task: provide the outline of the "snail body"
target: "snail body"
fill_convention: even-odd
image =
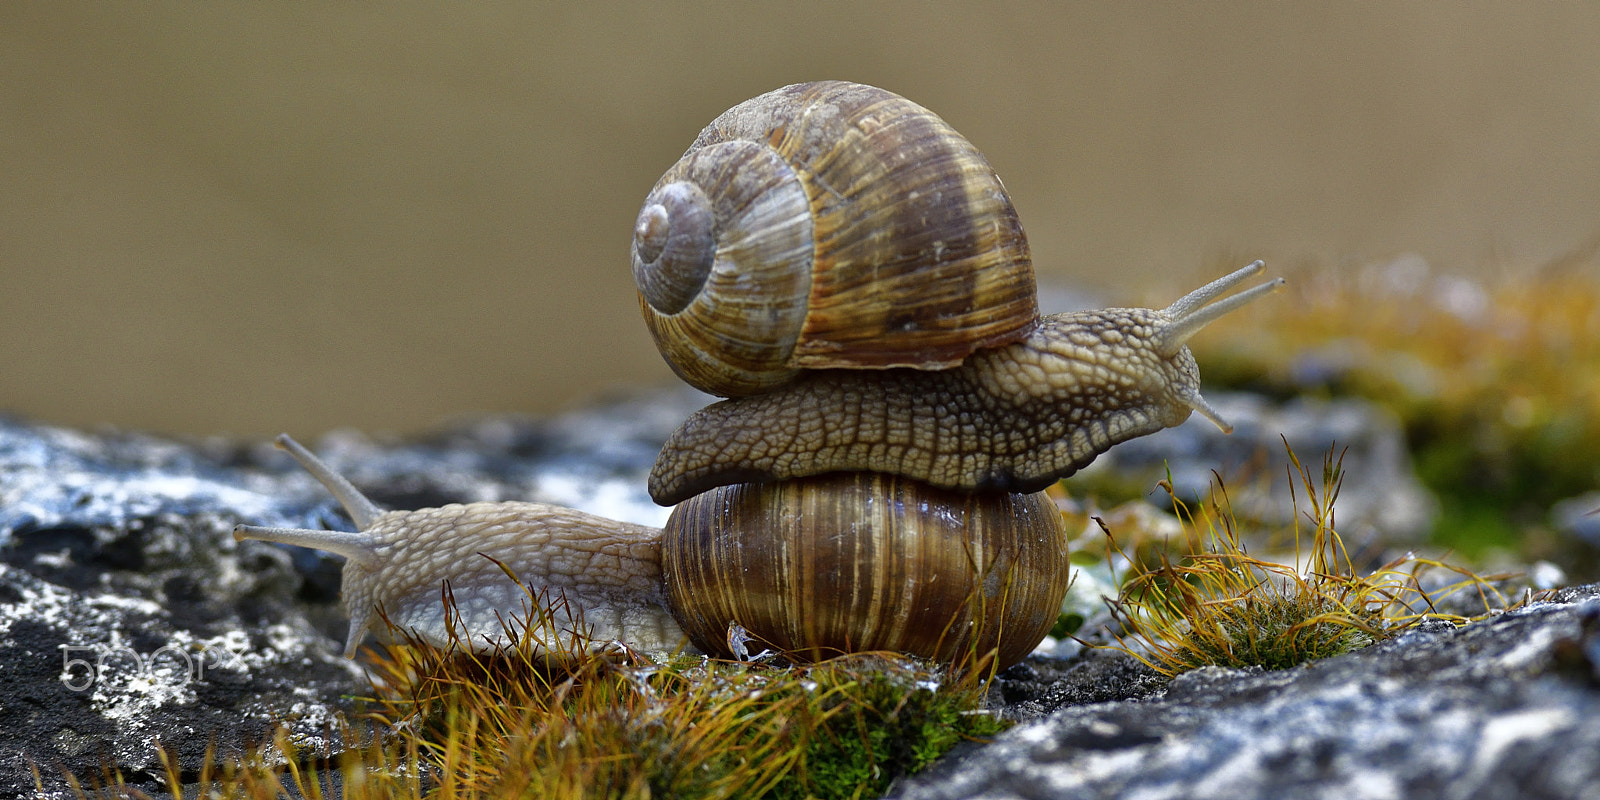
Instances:
[[[1069,584],[1064,522],[1041,490],[1119,442],[1179,424],[1196,411],[1228,430],[1199,393],[1199,375],[1185,342],[1208,322],[1283,285],[1281,279],[1225,297],[1262,268],[1258,262],[1196,290],[1164,309],[1112,309],[1039,317],[1027,241],[1004,188],[978,150],[928,110],[884,90],[839,81],[785,87],[736,106],[711,123],[649,193],[635,222],[632,261],[641,311],[662,355],[677,374],[698,388],[729,398],[692,415],[666,442],[649,479],[652,498],[675,508],[664,531],[526,502],[383,513],[287,436],[278,440],[349,509],[359,534],[239,527],[235,537],[308,545],[347,555],[344,594],[352,619],[346,654],[353,652],[378,610],[434,642],[449,639],[440,590],[447,582],[472,646],[502,645],[507,616],[527,611],[528,589],[561,594],[566,624],[646,650],[672,650],[686,640],[704,653],[738,656],[734,633],[812,659],[855,649],[892,649],[943,660],[993,653],[999,669],[1018,661],[1046,636]]]
[[[355,532],[235,526],[234,538],[306,546],[346,556],[341,590],[350,621],[344,654],[350,658],[382,614],[399,629],[442,648],[457,640],[478,651],[510,646],[542,602],[550,617],[541,648],[556,659],[584,644],[603,647],[616,640],[644,652],[671,652],[689,643],[703,652],[732,657],[728,620],[742,620],[765,643],[806,658],[882,648],[952,661],[967,651],[997,651],[1003,665],[1017,662],[1049,631],[1067,586],[1067,570],[1053,568],[1065,548],[1066,532],[1060,514],[1045,494],[964,494],[935,489],[917,481],[873,473],[848,473],[801,481],[721,487],[676,508],[665,531],[548,504],[521,502],[455,504],[411,511],[383,511],[297,441],[284,434],[275,440],[338,499],[359,529]],[[1050,574],[1054,582],[1024,581],[1033,574]]]
[[[443,595],[447,588],[462,627],[454,635],[475,650],[515,644],[505,633],[536,618],[532,603],[546,603],[559,640],[544,643],[551,653],[569,652],[577,641],[624,641],[641,650],[665,651],[677,647],[684,637],[665,605],[659,565],[660,529],[601,517],[555,505],[525,502],[455,504],[412,511],[383,511],[303,446],[283,434],[276,441],[339,500],[360,531],[354,532],[235,526],[234,539],[267,541],[315,548],[346,556],[341,591],[350,622],[344,655],[351,658],[367,633],[377,628],[380,612],[397,627],[441,647],[453,640]]]
[[[726,400],[695,413],[669,438],[650,476],[649,490],[656,502],[670,506],[711,487],[747,480],[775,480],[846,470],[890,472],[951,489],[1035,492],[1077,471],[1115,444],[1180,424],[1195,410],[1227,432],[1228,426],[1200,395],[1197,365],[1184,343],[1206,323],[1278,287],[1273,281],[1221,300],[1216,299],[1262,269],[1257,262],[1189,294],[1166,309],[1106,309],[1045,316],[1020,342],[980,351],[952,370],[822,371],[803,375],[762,395]]]

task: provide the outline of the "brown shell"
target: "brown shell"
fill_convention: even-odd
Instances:
[[[999,179],[980,152],[933,113],[888,91],[853,83],[821,82],[789,86],[742,103],[715,119],[646,198],[635,227],[633,266],[646,322],[667,362],[691,385],[722,396],[744,396],[783,383],[801,368],[949,368],[974,351],[1018,340],[1037,317],[1031,257],[1019,219]]]
[[[868,650],[892,650],[951,661],[975,647],[980,654],[996,647],[999,669],[1023,659],[1053,627],[1068,586],[1067,535],[1060,513],[1045,494],[957,493],[907,479],[872,473],[837,473],[802,480],[725,486],[692,498],[675,508],[663,534],[661,557],[669,607],[691,642],[706,652],[729,657],[728,625],[735,621],[764,644],[812,659]]]

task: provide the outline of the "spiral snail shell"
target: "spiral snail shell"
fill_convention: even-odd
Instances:
[[[504,615],[529,611],[513,572],[532,590],[561,592],[571,625],[645,649],[670,650],[685,638],[707,654],[738,655],[730,630],[811,658],[864,649],[892,649],[945,660],[991,653],[1000,669],[1024,657],[1052,627],[1068,584],[1065,524],[1041,490],[1119,442],[1179,424],[1196,411],[1228,430],[1200,395],[1197,366],[1184,342],[1212,320],[1282,286],[1282,278],[1226,296],[1262,270],[1260,261],[1201,287],[1164,309],[1113,309],[1038,316],[1027,241],[1004,188],[980,153],[934,114],[885,90],[838,81],[788,86],[733,107],[710,124],[648,194],[635,223],[631,258],[643,314],[660,351],[676,373],[698,388],[730,398],[693,414],[666,442],[649,479],[655,501],[676,506],[663,531],[530,503],[475,504],[383,513],[287,436],[278,440],[347,507],[360,533],[237,527],[235,537],[308,545],[347,555],[344,594],[352,616],[349,654],[379,609],[429,640],[449,639],[438,589],[448,582],[473,646],[503,645]]]
[[[998,664],[1005,667],[1024,658],[1055,624],[1070,577],[1065,565],[1066,533],[1060,512],[1045,494],[965,493],[937,489],[921,482],[882,473],[846,472],[766,484],[741,484],[694,496],[675,509],[663,538],[662,565],[669,607],[690,640],[709,652],[731,655],[726,639],[730,622],[737,622],[768,646],[815,660],[851,651],[894,650],[949,661],[994,650]]]
[[[686,382],[709,393],[730,397],[754,394],[789,381],[800,369],[908,367],[937,370],[956,366],[973,351],[1020,339],[1037,319],[1032,265],[1023,229],[1002,184],[980,152],[936,115],[905,99],[875,87],[832,81],[789,86],[739,104],[710,123],[649,193],[636,221],[631,259],[645,320],[665,359]]]

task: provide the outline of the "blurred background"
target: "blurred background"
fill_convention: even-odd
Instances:
[[[1557,261],[1595,272],[1600,208],[1600,5],[952,4],[610,5],[347,3],[154,4],[8,3],[0,6],[0,409],[51,423],[255,437],[287,429],[306,439],[334,426],[409,433],[476,411],[553,412],[620,387],[671,381],[639,321],[627,260],[631,226],[644,194],[705,123],[736,102],[791,82],[835,77],[881,85],[933,109],[976,143],[1006,181],[1028,230],[1041,280],[1093,289],[1110,301],[1164,303],[1202,279],[1260,256],[1278,273],[1331,274],[1401,257],[1439,272],[1505,276]]]

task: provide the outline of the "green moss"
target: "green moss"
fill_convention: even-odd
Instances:
[[[1074,634],[1082,627],[1086,620],[1082,614],[1074,613],[1062,613],[1058,618],[1049,635],[1057,639],[1061,639]]]
[[[1269,670],[1286,669],[1309,661],[1341,655],[1371,644],[1374,638],[1363,628],[1378,620],[1369,620],[1359,627],[1343,619],[1341,609],[1316,596],[1247,598],[1235,607],[1224,609],[1214,621],[1220,636],[1181,637],[1176,641],[1175,662],[1185,669],[1208,665],[1235,667],[1260,666]]]
[[[823,718],[806,739],[801,765],[792,779],[776,787],[769,796],[775,800],[799,800],[806,797],[845,798],[880,795],[897,776],[918,772],[963,740],[985,739],[1003,730],[1007,723],[992,715],[978,711],[961,694],[942,690],[926,680],[919,682],[909,673],[894,671],[851,674],[813,671],[820,688],[842,678],[845,682],[832,685],[839,690],[815,712]]]
[[[1212,502],[1194,509],[1173,498],[1186,527],[1179,553],[1159,552],[1154,564],[1129,556],[1123,547],[1114,549],[1133,566],[1112,609],[1127,634],[1117,633],[1118,646],[1164,674],[1173,675],[1202,666],[1286,668],[1358,649],[1426,618],[1462,620],[1433,612],[1430,596],[1421,590],[1421,575],[1432,569],[1450,570],[1461,577],[1452,589],[1476,589],[1485,598],[1498,595],[1472,572],[1407,555],[1368,573],[1358,574],[1333,524],[1334,508],[1343,479],[1342,462],[1330,451],[1323,462],[1319,481],[1288,448],[1297,489],[1296,526],[1288,533],[1296,554],[1291,565],[1253,557],[1242,547],[1223,487],[1215,487]],[[1302,538],[1299,519],[1310,523],[1309,542]]]
[[[1522,540],[1522,533],[1509,517],[1498,498],[1477,498],[1453,497],[1441,503],[1441,513],[1435,523],[1433,540],[1468,559],[1476,559],[1496,549],[1516,550]]]
[[[1070,495],[1076,497],[1092,497],[1105,506],[1113,506],[1128,502],[1150,499],[1151,484],[1144,475],[1133,476],[1113,470],[1097,470],[1091,469],[1061,481],[1059,485]]]
[[[347,731],[340,739],[372,743],[337,756],[300,751],[282,732],[258,757],[207,763],[198,782],[213,796],[276,800],[287,786],[302,796],[330,796],[334,780],[345,798],[661,798],[853,798],[878,796],[897,776],[920,770],[963,740],[987,738],[1007,724],[980,709],[988,689],[983,674],[889,654],[863,654],[798,666],[743,664],[683,656],[656,662],[630,653],[595,654],[581,641],[552,661],[532,641],[546,625],[534,624],[520,644],[483,655],[416,642],[372,654],[373,709],[360,732]],[[180,800],[182,777],[169,759],[166,778]]]
[[[1592,490],[1600,481],[1600,437],[1594,428],[1599,422],[1583,419],[1577,411],[1559,412],[1523,426],[1511,426],[1483,410],[1433,409],[1431,413],[1419,412],[1405,422],[1418,476],[1439,498],[1442,512],[1435,526],[1434,541],[1474,557],[1490,547],[1516,549],[1524,526],[1541,522],[1548,508],[1558,501]]]

